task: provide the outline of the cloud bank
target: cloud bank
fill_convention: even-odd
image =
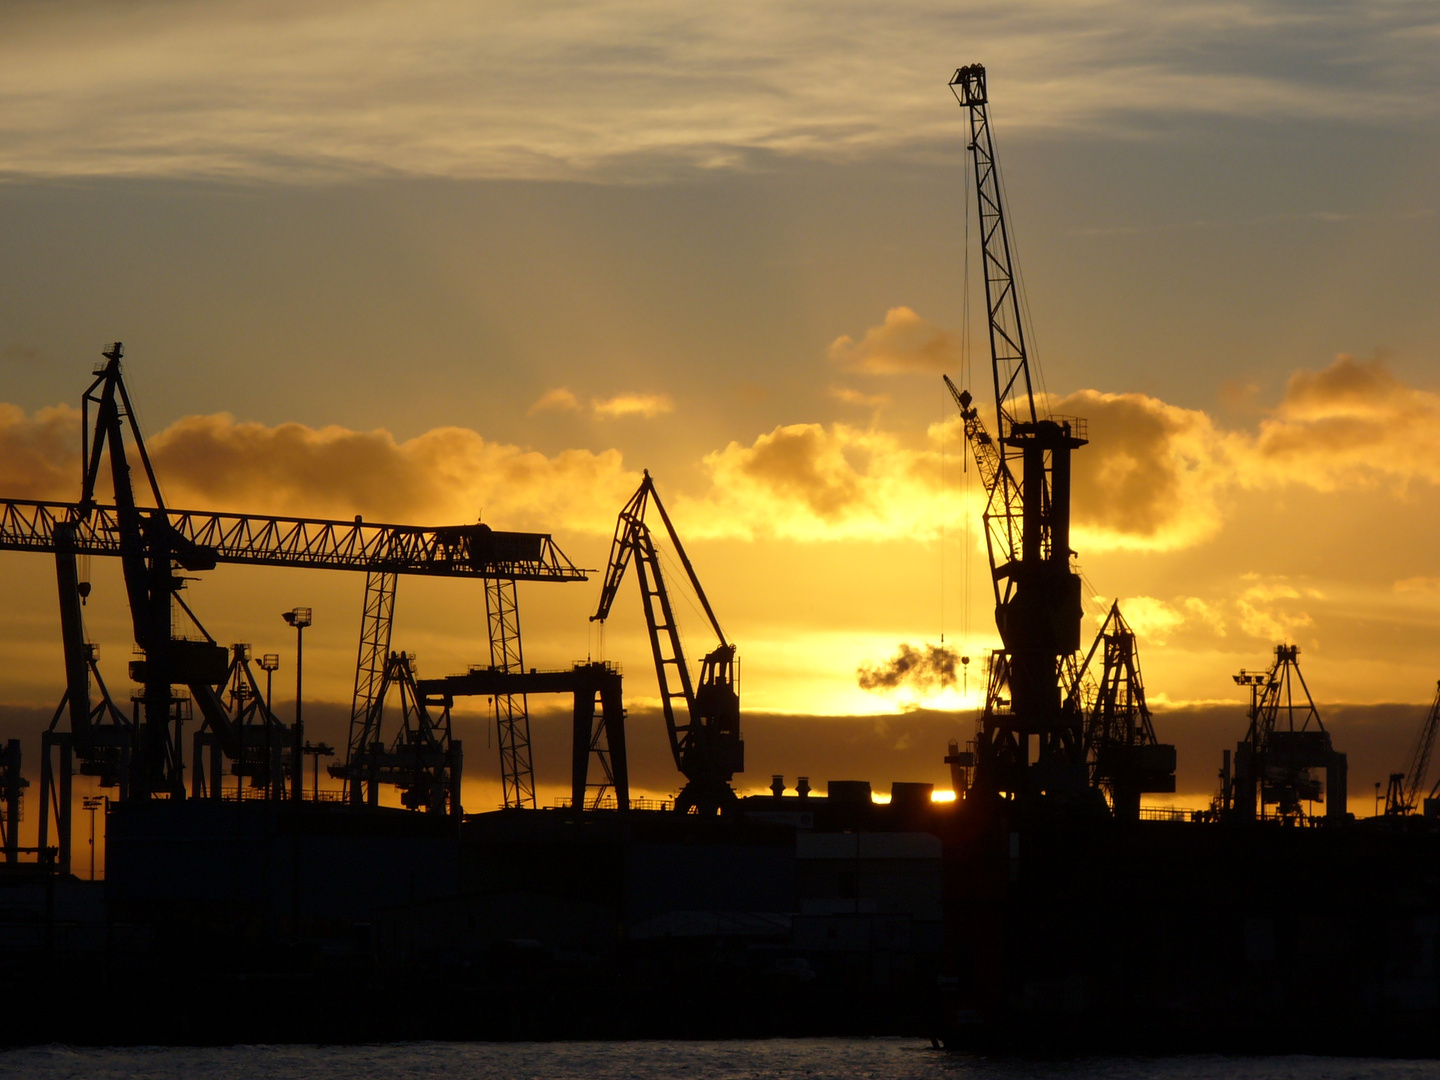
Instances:
[[[579,7],[493,2],[480,9],[459,0],[322,0],[301,6],[239,0],[213,2],[53,0],[0,6],[0,172],[24,176],[198,176],[295,179],[365,175],[649,180],[677,171],[735,168],[778,155],[850,160],[960,142],[960,120],[942,85],[957,64],[981,59],[990,67],[1008,131],[1039,127],[1137,132],[1155,118],[1198,114],[1373,121],[1434,114],[1439,97],[1433,56],[1440,14],[1425,4],[1322,5],[1244,0],[1222,6],[1191,0],[1159,6],[1138,1],[978,0],[960,7],[920,0],[888,4],[739,1],[722,7],[686,5],[669,0],[602,0]],[[956,56],[957,40],[975,51]]]
[[[1319,491],[1440,484],[1440,395],[1406,385],[1379,360],[1341,356],[1325,369],[1294,373],[1280,402],[1250,431],[1223,430],[1209,415],[1142,395],[1085,390],[1044,402],[1055,412],[1088,417],[1090,443],[1074,457],[1075,543],[1080,551],[1179,550],[1204,542],[1222,528],[1235,493],[1295,485]],[[501,527],[609,533],[614,514],[640,481],[618,449],[570,449],[551,455],[487,439],[473,430],[445,426],[400,442],[387,432],[253,423],[222,414],[184,418],[150,438],[150,448],[169,501],[178,506],[420,522],[487,520]],[[807,542],[933,540],[945,521],[982,508],[978,488],[966,507],[959,492],[941,487],[941,454],[956,455],[964,434],[958,417],[931,426],[918,441],[879,427],[833,423],[781,424],[749,442],[733,441],[701,461],[709,486],[672,498],[694,537],[772,538]],[[78,411],[63,406],[30,413],[0,404],[0,493],[22,498],[71,499],[78,494]],[[590,405],[612,417],[655,415],[669,407],[663,396],[623,395]],[[570,408],[574,397],[551,392],[536,405]],[[1271,608],[1278,594],[1256,597],[1256,612]]]

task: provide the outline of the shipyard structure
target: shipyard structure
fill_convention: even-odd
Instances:
[[[165,504],[123,376],[121,344],[109,346],[83,395],[83,482],[75,502],[0,501],[0,547],[53,560],[66,676],[52,721],[33,743],[35,845],[19,843],[28,787],[23,739],[0,751],[0,996],[10,1040],[79,1043],[915,1033],[957,1048],[1028,1050],[1284,1050],[1406,1053],[1440,1051],[1440,797],[1427,785],[1440,701],[1423,717],[1410,761],[1390,778],[1385,813],[1358,822],[1346,810],[1347,769],[1300,672],[1299,648],[1280,643],[1270,666],[1233,677],[1249,694],[1248,726],[1232,748],[1217,748],[1218,790],[1210,807],[1187,814],[1145,804],[1145,796],[1175,791],[1176,748],[1159,740],[1145,696],[1135,637],[1117,604],[1087,642],[1071,535],[1071,459],[1088,445],[1086,421],[1037,409],[990,125],[985,69],[961,67],[950,82],[965,119],[992,359],[993,412],[947,378],[988,497],[984,518],[999,646],[986,659],[986,700],[970,736],[939,747],[955,798],[937,802],[932,784],[780,776],[737,792],[745,761],[736,652],[649,474],[620,512],[593,619],[607,618],[628,574],[640,593],[679,794],[661,804],[631,797],[622,671],[603,661],[544,671],[525,667],[516,584],[588,581],[550,536],[472,524],[424,527],[175,509]],[[186,580],[226,563],[349,571],[364,578],[352,712],[344,746],[306,738],[299,659],[310,610],[286,612],[297,646],[296,712],[284,720],[270,708],[278,656],[215,640],[184,596]],[[425,680],[391,638],[397,583],[406,575],[481,579],[485,589],[489,658],[461,674]],[[91,557],[121,561],[137,657],[107,681],[82,619]],[[570,797],[537,806],[528,700],[555,693],[571,706]],[[106,836],[103,882],[76,857],[75,775],[91,777],[106,796],[81,803]],[[494,749],[463,748],[450,723],[456,699],[485,698],[492,712]],[[680,592],[697,602],[716,641],[692,668],[675,617]],[[504,808],[468,814],[460,803],[464,771],[499,769]]]

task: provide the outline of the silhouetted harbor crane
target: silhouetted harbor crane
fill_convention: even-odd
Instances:
[[[368,583],[359,659],[388,646],[398,574],[483,579],[506,600],[506,613],[497,625],[511,638],[504,647],[518,654],[517,581],[577,582],[587,580],[546,534],[498,532],[483,524],[431,527],[181,510],[166,506],[122,374],[123,345],[109,346],[82,399],[82,492],[76,503],[0,499],[0,550],[49,552],[56,558],[67,687],[50,727],[42,736],[40,846],[46,847],[51,816],[58,828],[59,867],[69,870],[72,759],[124,799],[186,798],[180,729],[197,706],[203,719],[196,746],[196,773],[207,755],[213,768],[202,793],[220,797],[218,767],[226,759],[261,781],[273,798],[303,795],[303,733],[272,716],[248,670],[248,653],[216,643],[181,595],[186,577],[224,563],[357,571],[389,583],[385,604],[373,604]],[[99,673],[97,649],[85,640],[81,602],[90,590],[78,572],[78,558],[88,554],[121,559],[136,643],[145,657],[130,664],[130,676],[142,686],[128,714],[115,703]],[[353,796],[364,775],[374,775],[373,760],[351,762],[358,748],[373,748],[375,697],[385,684],[383,679],[363,686],[368,695],[353,721],[350,754],[330,774],[344,778]],[[458,792],[458,752],[451,754],[447,722],[425,726],[446,747],[438,759],[455,763],[457,774],[423,788]],[[131,477],[131,449],[142,465],[149,506],[138,497]],[[107,456],[114,503],[100,504],[96,493]],[[523,768],[532,791],[529,755],[507,767],[510,775]],[[450,812],[459,813],[458,802],[446,799]],[[190,625],[177,629],[177,611]],[[59,752],[58,776],[50,759]]]
[[[744,744],[741,737],[734,643],[728,642],[674,526],[659,497],[647,469],[638,490],[620,511],[600,599],[592,621],[606,620],[629,564],[635,564],[674,764],[688,781],[676,800],[676,811],[709,814],[730,811],[737,801],[729,780],[744,768]],[[653,533],[645,521],[646,510],[652,501],[719,644],[703,657],[698,685],[691,678]]]

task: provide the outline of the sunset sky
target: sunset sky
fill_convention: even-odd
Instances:
[[[1304,673],[1351,764],[1352,808],[1369,809],[1372,782],[1399,768],[1440,672],[1440,10],[1422,3],[1209,2],[679,3],[240,2],[15,2],[0,11],[0,495],[73,499],[78,491],[79,396],[106,342],[125,341],[127,376],[172,506],[440,524],[468,521],[550,533],[578,565],[602,570],[617,510],[650,469],[742,662],[750,789],[786,776],[943,781],[945,742],[971,734],[985,650],[996,645],[973,470],[962,471],[961,428],[939,374],[992,394],[977,282],[965,328],[965,119],[945,85],[958,64],[988,66],[994,129],[1048,408],[1089,418],[1090,446],[1076,454],[1075,537],[1094,618],[1116,597],[1136,631],[1160,738],[1181,745],[1181,805],[1208,801],[1221,750],[1244,734],[1235,671],[1266,666],[1278,641],[1299,642]],[[348,710],[363,581],[352,575],[221,567],[187,593],[214,636],[284,654],[275,697],[293,697],[293,641],[278,612],[308,603],[306,687],[322,727]],[[599,576],[586,584],[521,587],[527,665],[553,668],[590,655],[623,663],[642,788],[673,792],[635,586],[628,582],[603,638],[590,622]],[[44,556],[0,555],[0,735],[25,737],[28,757],[63,690],[52,562]],[[401,580],[394,642],[435,676],[487,659],[479,583]],[[966,688],[861,689],[858,671],[942,639],[973,657]],[[122,688],[131,639],[118,566],[96,563],[87,619],[112,685]],[[464,720],[469,809],[499,801],[480,703]],[[564,725],[537,701],[537,763],[548,797],[565,782]],[[693,656],[712,644],[696,613],[683,604]]]

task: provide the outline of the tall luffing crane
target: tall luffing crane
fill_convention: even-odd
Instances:
[[[1424,719],[1404,772],[1390,775],[1385,810],[1386,815],[1411,815],[1421,808],[1427,817],[1440,813],[1440,780],[1431,788],[1421,807],[1421,791],[1426,779],[1440,721],[1440,682],[1437,682],[1436,696]]]
[[[739,804],[729,781],[744,768],[744,745],[741,738],[735,645],[726,638],[676,530],[657,493],[647,469],[639,489],[620,511],[600,599],[592,621],[606,620],[627,569],[633,560],[639,584],[674,764],[688,781],[676,800],[676,811],[709,814],[728,811]],[[693,680],[685,657],[671,597],[661,570],[659,551],[644,515],[653,502],[719,644],[703,657],[698,685]]]
[[[1082,419],[1037,413],[1000,182],[991,138],[985,68],[979,64],[958,68],[949,84],[970,122],[969,148],[975,172],[997,431],[993,438],[985,429],[971,396],[946,379],[964,418],[967,438],[988,492],[984,521],[1001,647],[992,657],[975,758],[975,792],[1015,796],[1025,792],[1061,797],[1080,796],[1088,786],[1081,717],[1076,710],[1066,708],[1061,696],[1067,660],[1080,649],[1081,580],[1071,567],[1070,528],[1071,453],[1088,442]]]

